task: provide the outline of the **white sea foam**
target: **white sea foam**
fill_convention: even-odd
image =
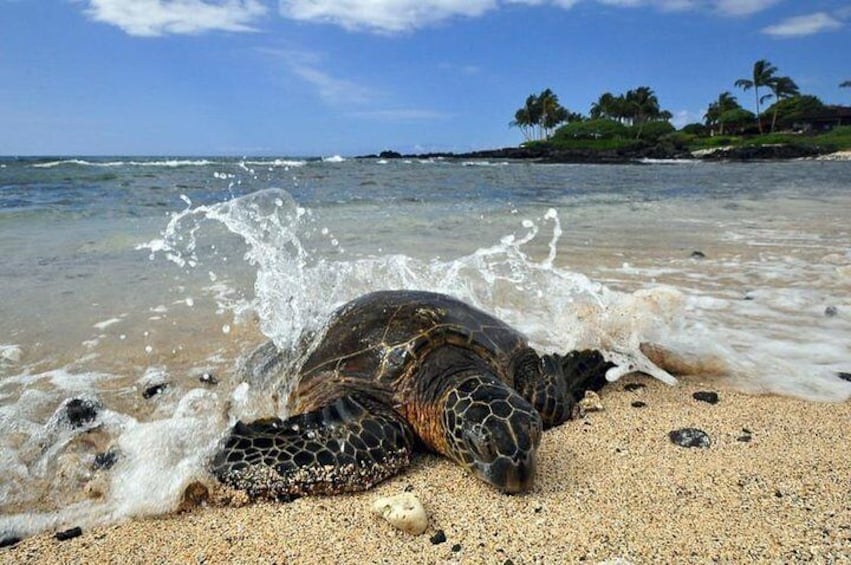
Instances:
[[[33,164],[32,167],[37,168],[52,168],[60,166],[71,165],[98,167],[118,167],[129,166],[152,167],[174,167],[205,166],[215,164],[223,164],[204,159],[197,160],[175,159],[144,161],[91,161],[80,159],[64,159],[53,161]]]
[[[339,155],[334,155],[330,156],[321,158],[323,162],[330,163],[341,163],[345,161],[346,161],[346,159]]]
[[[122,317],[116,317],[99,322],[94,324],[93,327],[101,331],[109,327],[122,321]]]
[[[496,163],[485,160],[477,160],[473,161],[463,161],[461,164],[466,167],[500,167],[509,165],[509,162],[496,162]]]
[[[769,320],[816,299],[780,289],[773,300],[751,302],[685,295],[673,288],[647,289],[629,295],[613,291],[577,273],[555,266],[562,231],[557,211],[551,208],[541,217],[522,220],[520,232],[504,237],[497,245],[454,260],[419,260],[401,255],[331,260],[310,250],[304,243],[312,229],[325,233],[313,224],[313,216],[295,203],[284,190],[269,189],[215,206],[193,208],[175,216],[162,239],[151,242],[148,247],[183,265],[195,260],[195,240],[182,237],[197,230],[200,222],[219,221],[248,244],[247,260],[257,268],[253,309],[260,317],[262,330],[286,350],[297,350],[299,337],[306,330],[318,331],[333,308],[359,294],[380,288],[430,289],[452,294],[496,313],[525,332],[543,349],[563,351],[578,347],[598,347],[622,367],[609,375],[612,379],[632,370],[641,370],[669,383],[673,379],[650,362],[639,349],[642,342],[667,343],[694,358],[724,359],[726,372],[734,383],[747,389],[781,393],[821,400],[841,400],[851,396],[851,387],[834,376],[843,364],[842,331],[833,333],[813,327],[808,339],[801,339],[801,324],[794,327],[779,341],[790,354],[784,358],[764,345],[774,343],[777,331],[755,323],[748,326],[745,308],[759,304],[766,309],[755,320]],[[547,257],[535,261],[526,249],[544,233],[549,233]],[[709,325],[712,320],[731,323],[731,327]],[[816,344],[830,344],[819,350]],[[662,268],[657,276],[670,271]]]
[[[246,165],[259,166],[293,168],[304,167],[308,162],[304,160],[274,159],[272,160],[259,160],[245,161]]]
[[[0,364],[6,363],[11,364],[16,364],[20,362],[23,353],[22,349],[19,345],[11,344],[0,344]]]

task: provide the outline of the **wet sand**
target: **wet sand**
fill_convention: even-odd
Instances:
[[[20,563],[401,563],[559,563],[808,562],[851,563],[851,403],[820,404],[773,396],[749,396],[730,390],[715,380],[692,378],[673,388],[647,378],[627,377],[600,392],[605,409],[544,433],[537,484],[531,493],[506,497],[435,456],[419,456],[410,471],[363,494],[303,499],[287,504],[259,503],[236,508],[205,505],[184,512],[85,531],[78,538],[59,542],[49,532],[0,550],[0,561]],[[424,504],[430,516],[430,529],[417,537],[398,531],[369,512],[375,497],[411,490]],[[677,447],[668,440],[669,430],[692,426],[708,432],[713,444],[707,449]],[[692,393],[704,390],[718,391],[721,400],[715,405],[693,399]],[[628,391],[625,383],[646,383],[646,388]],[[441,529],[447,541],[436,544],[431,539]]]

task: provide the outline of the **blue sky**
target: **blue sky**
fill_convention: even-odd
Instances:
[[[0,0],[0,154],[103,155],[140,154],[201,155],[352,155],[394,149],[402,151],[465,150],[519,144],[522,134],[507,125],[528,94],[551,87],[570,110],[585,113],[603,91],[618,93],[643,85],[651,86],[677,125],[700,120],[709,102],[728,89],[750,108],[753,94],[736,89],[733,81],[749,75],[754,61],[764,57],[797,82],[802,90],[831,103],[851,104],[851,89],[837,86],[851,77],[851,4],[848,0],[95,0]]]

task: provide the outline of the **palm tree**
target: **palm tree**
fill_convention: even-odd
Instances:
[[[538,97],[533,94],[528,96],[523,107],[522,107],[515,112],[515,119],[509,125],[513,127],[518,127],[521,131],[526,141],[531,141],[534,136],[534,127],[540,122],[540,107]]]
[[[537,95],[528,95],[524,106],[516,111],[514,119],[509,125],[520,128],[527,142],[536,137],[541,140],[547,139],[557,125],[571,118],[570,112],[560,105],[557,95],[550,89],[546,89]],[[533,134],[537,125],[537,137]]]
[[[774,110],[772,115],[771,132],[774,133],[779,105],[775,102],[779,102],[783,99],[800,95],[800,90],[796,83],[789,77],[784,76],[775,78],[770,82],[769,87],[772,91],[775,98]]]
[[[558,97],[551,89],[546,89],[538,95],[538,102],[541,110],[540,123],[542,130],[542,137],[545,139],[549,138],[552,131],[557,125],[567,120],[569,116],[568,110],[561,106],[559,102]]]
[[[774,74],[778,69],[766,60],[762,59],[754,63],[752,74],[752,78],[745,78],[735,81],[734,85],[746,91],[753,88],[755,92],[756,108],[756,115],[761,135],[763,132],[762,123],[760,117],[760,110],[761,104],[770,98],[771,94],[761,97],[759,94],[759,88],[769,86],[774,79]]]
[[[652,89],[646,85],[627,92],[625,98],[630,117],[634,124],[638,124],[638,130],[636,134],[636,139],[640,138],[645,123],[649,121],[662,119],[664,116],[660,109],[658,99]],[[671,113],[666,113],[669,117]]]
[[[594,119],[607,118],[613,118],[616,112],[616,98],[611,92],[606,92],[599,97],[598,101],[592,104],[590,112],[590,116]]]
[[[724,121],[722,117],[726,112],[740,108],[736,99],[728,90],[719,95],[718,99],[710,104],[704,117],[707,126],[711,127],[717,124],[719,127],[719,134],[724,136]]]

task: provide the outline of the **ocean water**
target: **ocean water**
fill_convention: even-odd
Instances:
[[[287,376],[293,374],[311,341],[335,307],[364,292],[386,288],[417,288],[448,292],[492,312],[520,328],[544,352],[596,346],[621,365],[610,377],[638,368],[670,383],[673,378],[642,355],[640,343],[655,342],[678,354],[690,368],[748,392],[785,394],[819,402],[845,402],[851,397],[851,384],[837,377],[851,369],[851,163],[807,161],[739,164],[679,162],[613,166],[434,160],[348,160],[336,157],[326,159],[0,158],[0,488],[0,537],[99,524],[174,510],[187,484],[206,477],[206,461],[233,420],[281,414],[289,381],[245,380],[239,362],[268,337],[289,353]],[[98,408],[76,428],[67,421],[68,405]],[[97,468],[115,455],[111,469]]]

